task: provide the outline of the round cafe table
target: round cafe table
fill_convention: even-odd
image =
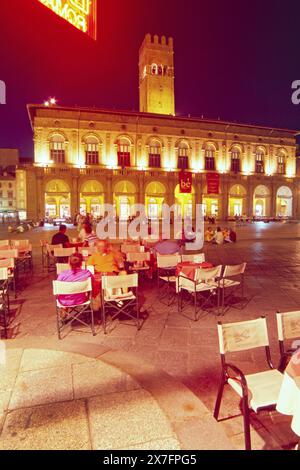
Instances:
[[[292,416],[292,430],[300,437],[300,350],[293,355],[287,368],[285,372],[281,389],[279,397],[277,404],[277,411],[282,414]]]
[[[201,268],[202,269],[208,269],[213,268],[212,264],[208,262],[199,263],[187,262],[182,262],[177,264],[176,273],[177,278],[181,274],[188,278],[195,281],[195,277],[197,269]]]

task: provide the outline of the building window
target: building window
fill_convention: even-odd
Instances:
[[[258,151],[256,154],[256,160],[255,169],[256,173],[260,173],[260,174],[264,173],[264,153],[262,151]]]
[[[65,164],[65,142],[63,137],[58,135],[57,136],[53,136],[53,137],[50,143],[50,156],[51,162],[55,163],[56,164]]]
[[[130,167],[131,165],[131,161],[130,146],[131,145],[127,144],[120,143],[118,146],[118,166],[122,167],[123,168]]]
[[[156,145],[151,145],[149,151],[149,167],[152,168],[161,168],[161,151],[160,146]]]
[[[98,165],[99,163],[99,156],[98,145],[93,143],[88,143],[86,149],[86,165]]]
[[[11,190],[12,187],[12,183],[9,183],[8,186]]]
[[[0,190],[0,198],[3,198],[3,192],[4,191]]]
[[[9,201],[8,203],[8,207],[13,207],[13,201]]]
[[[240,171],[240,154],[239,150],[233,150],[231,153],[231,171],[235,173],[241,172]]]
[[[285,156],[283,155],[279,155],[278,157],[277,166],[277,170],[278,174],[285,174],[286,172],[286,163]]]
[[[215,150],[212,148],[208,148],[210,149],[206,149],[205,154],[205,170],[210,171],[215,171]]]
[[[185,145],[183,145],[178,148],[178,169],[182,170],[186,170],[189,169],[189,151],[187,146]]]
[[[13,191],[9,191],[8,190],[7,195],[9,199],[13,199],[14,195]]]

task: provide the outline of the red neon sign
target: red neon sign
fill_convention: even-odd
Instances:
[[[96,40],[97,36],[97,0],[38,0],[38,1],[81,31],[87,34],[95,40]]]

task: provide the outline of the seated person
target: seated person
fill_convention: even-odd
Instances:
[[[97,251],[90,256],[87,262],[88,266],[94,266],[96,273],[103,273],[116,274],[120,273],[120,270],[124,269],[123,256],[116,252],[111,249],[109,244],[107,241],[99,240],[95,245]]]
[[[81,254],[76,253],[70,256],[69,261],[70,269],[62,272],[58,277],[57,281],[66,282],[82,282],[90,278],[92,279],[92,283],[94,287],[94,278],[90,271],[83,269],[82,270],[83,258]],[[77,294],[63,295],[58,296],[58,299],[61,304],[66,307],[72,307],[70,306],[80,305],[87,301],[88,298],[87,293],[81,293]]]
[[[232,229],[230,229],[229,236],[230,240],[232,243],[236,243],[237,239],[237,235],[235,231]]]
[[[90,247],[94,246],[98,239],[93,230],[91,225],[85,224],[85,228],[84,226],[86,236],[85,234],[84,244],[85,246]]]
[[[226,227],[223,231],[224,242],[229,243],[231,243],[230,236],[230,230],[227,228]]]
[[[66,248],[70,247],[70,243],[69,238],[66,234],[67,228],[65,225],[60,225],[59,230],[60,231],[53,236],[51,244],[54,245],[61,245],[65,248]]]
[[[216,232],[213,238],[213,243],[218,245],[222,245],[224,242],[224,237],[222,231],[223,230],[219,227],[218,227]]]
[[[205,242],[212,242],[213,238],[214,238],[214,234],[212,229],[213,228],[209,227],[208,228],[205,232]]]
[[[169,255],[176,254],[180,252],[180,241],[178,240],[173,241],[171,240],[166,239],[162,239],[154,245],[153,250],[154,254],[165,255]]]

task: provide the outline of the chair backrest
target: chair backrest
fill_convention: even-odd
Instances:
[[[10,245],[9,244],[7,245],[1,245],[0,247],[0,251],[7,251],[12,249]]]
[[[53,253],[55,249],[60,249],[60,248],[62,249],[63,248],[62,244],[56,245],[46,244],[47,252],[51,255]]]
[[[204,253],[200,253],[198,254],[182,255],[181,258],[182,262],[186,262],[201,263],[205,262],[205,255]]]
[[[60,295],[69,295],[76,294],[87,293],[92,291],[92,287],[91,278],[89,278],[85,281],[79,282],[69,282],[53,281],[53,293],[55,296]]]
[[[157,258],[157,267],[160,268],[169,268],[176,267],[179,262],[180,264],[181,258],[182,257],[178,254],[168,255],[159,255],[158,253]]]
[[[74,248],[55,248],[54,251],[54,255],[57,259],[58,256],[59,258],[64,257],[69,257],[76,252],[76,249]]]
[[[220,353],[223,354],[230,352],[236,352],[269,346],[269,341],[266,318],[261,318],[254,320],[226,324],[218,323],[218,330]]]
[[[18,258],[18,250],[16,249],[12,249],[8,250],[0,250],[0,258],[3,259],[7,259]]]
[[[4,246],[7,247],[5,246],[10,246],[10,240],[0,240],[0,247]]]
[[[195,280],[199,282],[208,282],[216,279],[221,277],[222,269],[222,265],[220,265],[213,268],[206,269],[200,268],[197,269],[195,277]]]
[[[10,258],[12,259],[4,259],[0,260],[0,268],[6,268],[13,269],[15,266],[15,262],[14,258]]]
[[[95,267],[93,266],[86,266],[86,269],[93,275],[95,275]]]
[[[128,289],[133,288],[137,288],[138,286],[138,274],[131,274],[131,275],[109,276],[103,276],[102,279],[102,288],[103,290],[110,289],[126,288]]]
[[[300,338],[300,311],[294,311],[290,312],[283,313],[277,312],[277,319],[278,337],[280,341],[291,339]]]
[[[225,278],[237,276],[244,274],[246,269],[247,263],[242,263],[242,264],[231,266],[227,265],[226,267],[225,265],[223,276]]]
[[[40,240],[40,246],[43,247],[47,247],[45,246],[49,245],[49,241],[47,240]]]
[[[131,263],[139,262],[143,262],[150,261],[150,253],[148,252],[144,252],[146,253],[128,253],[126,259],[127,257],[127,261]]]
[[[85,257],[87,257],[91,255],[97,251],[97,248],[93,246],[94,247],[89,246],[91,247],[79,247],[78,252],[84,256]]]
[[[9,272],[7,267],[1,267],[0,270],[0,279],[1,281],[6,280],[8,280],[9,276]]]
[[[121,252],[125,254],[132,253],[140,253],[145,251],[145,248],[139,244],[123,244],[121,247]]]
[[[22,248],[20,247],[24,248],[23,247],[25,248],[30,246],[30,241],[28,240],[11,240],[11,243],[12,247],[17,248]]]
[[[61,273],[70,269],[70,265],[67,263],[57,263],[56,265],[56,269],[57,275],[61,274]]]

